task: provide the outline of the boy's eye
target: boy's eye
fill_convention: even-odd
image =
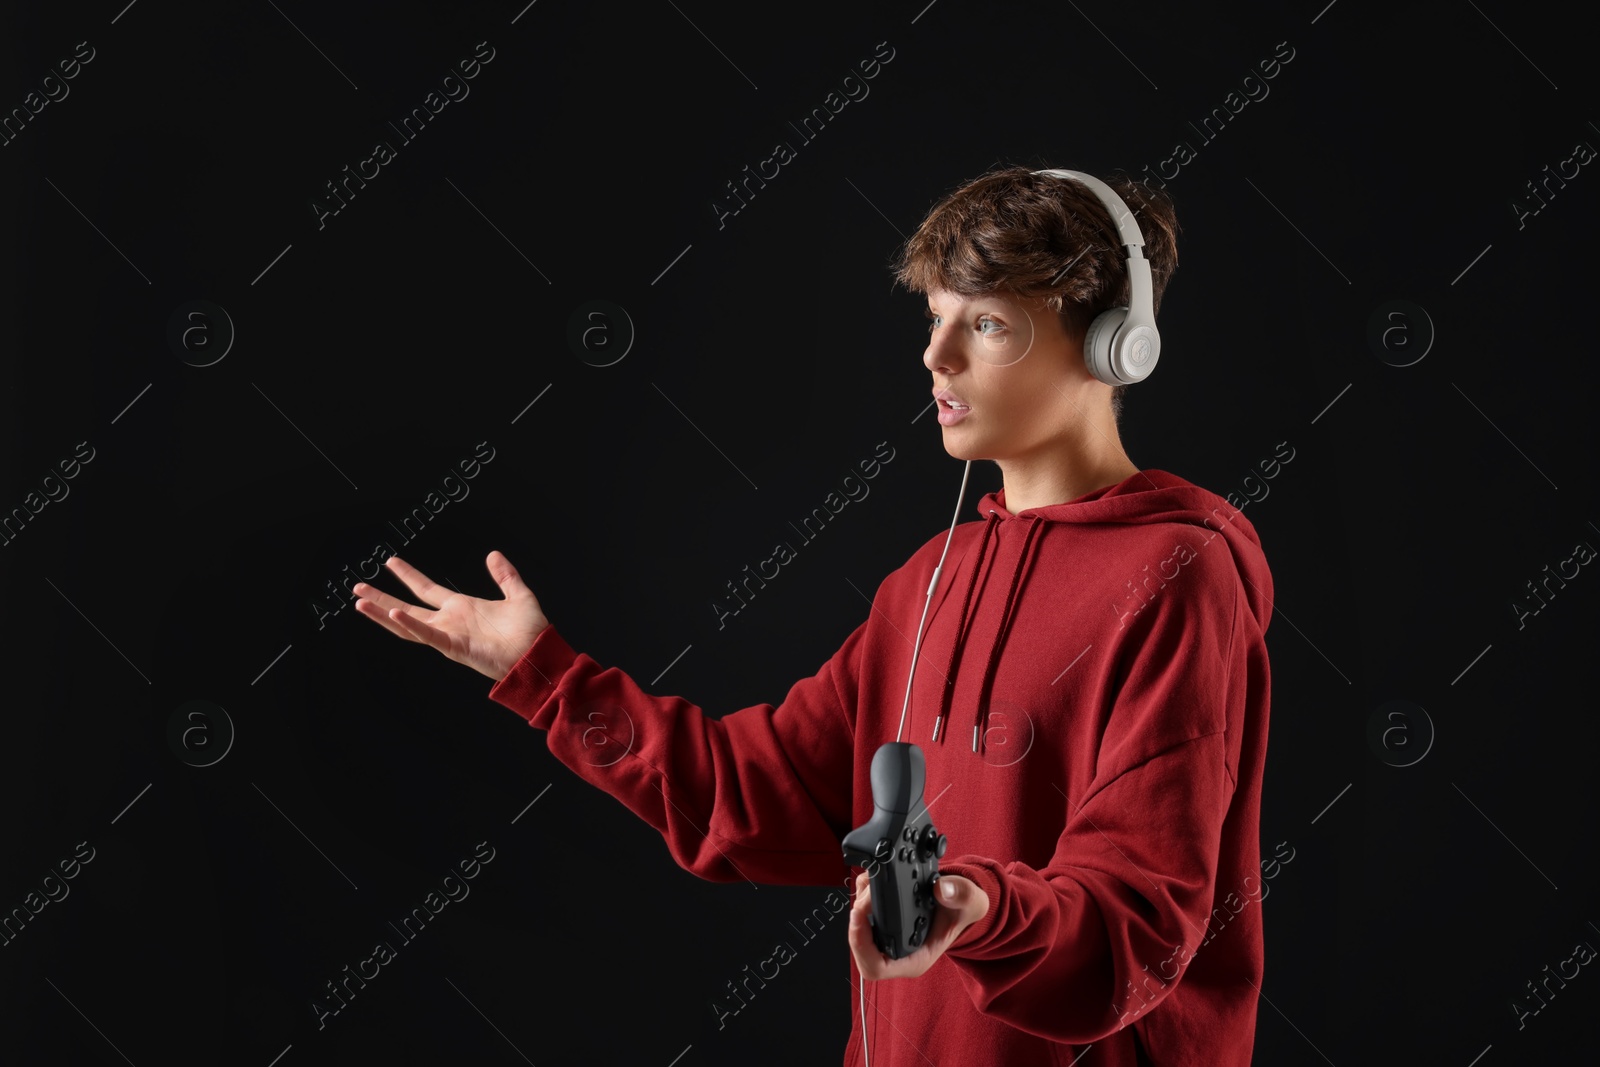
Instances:
[[[942,324],[942,318],[938,316],[930,316],[930,320],[927,329],[931,333]],[[998,329],[1004,328],[997,322],[988,318],[979,319],[979,329],[988,326],[992,326]]]

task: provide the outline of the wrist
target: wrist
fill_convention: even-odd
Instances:
[[[489,698],[513,710],[539,729],[549,730],[563,707],[563,702],[555,698],[565,676],[578,662],[581,656],[567,644],[558,628],[550,624],[507,674],[490,689]],[[593,660],[585,660],[592,666]]]
[[[536,628],[527,644],[519,650],[514,647],[508,649],[498,662],[492,664],[491,669],[500,672],[493,678],[497,683],[509,676],[519,663],[528,657],[538,643],[540,638],[550,627],[550,623],[546,621]]]

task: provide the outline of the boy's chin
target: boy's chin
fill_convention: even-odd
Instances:
[[[983,454],[983,448],[966,441],[954,440],[947,434],[943,443],[947,454],[956,459],[967,461],[978,461],[989,457]]]

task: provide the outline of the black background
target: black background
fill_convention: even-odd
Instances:
[[[2,510],[8,515],[86,440],[95,458],[0,551],[8,660],[0,908],[8,914],[82,840],[96,856],[0,953],[0,1061],[71,1064],[425,1062],[695,1065],[837,1063],[850,1019],[844,929],[816,942],[720,1031],[709,1002],[825,891],[700,882],[675,867],[654,831],[555,763],[539,734],[487,697],[489,680],[342,610],[320,621],[312,604],[483,440],[496,456],[402,553],[437,581],[496,596],[482,558],[505,551],[577,648],[718,714],[782,696],[828,657],[868,610],[863,595],[948,522],[961,476],[930,414],[919,298],[891,288],[887,263],[937,197],[998,163],[1142,172],[1187,139],[1199,153],[1173,180],[1182,260],[1163,305],[1161,373],[1129,392],[1122,439],[1133,460],[1228,494],[1285,440],[1296,456],[1248,507],[1275,576],[1272,719],[1260,838],[1296,849],[1271,887],[1256,1063],[1541,1063],[1591,1044],[1600,980],[1585,970],[1520,1029],[1511,1001],[1582,941],[1600,946],[1593,839],[1595,578],[1587,567],[1519,630],[1512,602],[1581,541],[1599,545],[1589,312],[1597,189],[1587,166],[1519,226],[1513,200],[1582,141],[1599,146],[1590,35],[1558,4],[1229,4],[731,4],[215,5],[111,2],[7,9],[0,33],[0,108],[10,110],[85,39],[96,56],[0,153],[7,249]],[[711,601],[882,440],[896,450],[871,489],[720,631]],[[309,1003],[483,840],[496,851],[471,888],[320,1031]],[[886,40],[895,55],[823,132],[720,229],[711,202]],[[193,299],[224,306],[237,336],[221,362],[191,367],[166,342],[168,319]],[[574,310],[597,298],[625,307],[638,335],[620,363],[591,366],[567,342]],[[1393,367],[1366,342],[1374,309],[1399,298],[1424,307],[1437,335],[1422,361]],[[222,706],[237,733],[223,760],[194,768],[167,742],[168,719],[195,698]],[[1425,707],[1435,737],[1418,763],[1391,767],[1367,740],[1373,711],[1394,698]],[[483,40],[495,56],[412,144],[388,130]],[[1295,56],[1210,145],[1188,130],[1282,42]],[[396,159],[320,228],[310,202],[383,139]],[[993,464],[976,465],[968,507],[1000,481]]]

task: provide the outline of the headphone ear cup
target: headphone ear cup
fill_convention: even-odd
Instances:
[[[1112,346],[1114,338],[1127,317],[1128,308],[1113,308],[1102,313],[1093,320],[1085,334],[1083,349],[1086,367],[1096,379],[1114,387],[1122,384],[1112,370]]]
[[[1119,376],[1119,381],[1130,384],[1145,380],[1157,365],[1160,347],[1159,334],[1152,326],[1136,326],[1131,329],[1124,328],[1119,333],[1112,357]]]

